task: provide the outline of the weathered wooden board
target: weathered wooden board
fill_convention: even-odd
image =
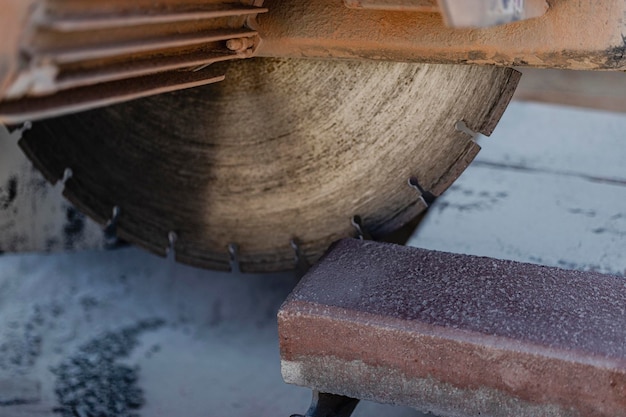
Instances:
[[[515,100],[542,102],[595,109],[616,112],[626,113],[626,74],[622,72],[590,71],[576,71],[547,69],[517,68],[522,72],[523,76],[514,96]]]

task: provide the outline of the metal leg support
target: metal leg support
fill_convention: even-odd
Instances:
[[[291,417],[350,417],[360,400],[344,396],[326,393],[321,393],[315,390],[313,392],[312,403],[305,415],[297,414],[292,415]]]

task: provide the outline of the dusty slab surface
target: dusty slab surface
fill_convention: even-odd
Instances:
[[[278,313],[283,376],[287,382],[354,397],[408,405],[446,415],[473,416],[626,416],[626,308],[626,281],[618,277],[438,252],[356,240],[343,240],[336,244],[299,284]]]

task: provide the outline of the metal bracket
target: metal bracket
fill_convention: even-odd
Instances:
[[[311,405],[305,415],[297,414],[290,415],[293,417],[350,417],[360,400],[344,396],[327,393],[322,393],[314,390]]]

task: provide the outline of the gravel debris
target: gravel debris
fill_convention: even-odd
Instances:
[[[51,370],[57,377],[55,391],[60,405],[54,411],[64,417],[138,417],[136,412],[144,403],[143,390],[138,386],[139,368],[120,363],[118,360],[129,356],[138,343],[138,338],[141,333],[156,329],[164,324],[164,320],[154,319],[139,322],[135,325],[123,328],[117,331],[107,332],[81,346],[76,353]]]

